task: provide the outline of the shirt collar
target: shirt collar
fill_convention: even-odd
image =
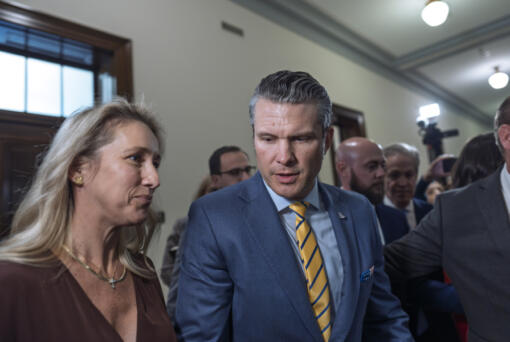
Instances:
[[[413,201],[412,199],[406,207],[407,208],[401,209],[395,206],[391,200],[385,195],[384,197],[383,204],[394,208],[402,211],[409,212],[414,212]]]
[[[295,202],[277,194],[269,187],[267,183],[263,180],[265,186],[268,191],[270,196],[274,203],[276,207],[278,212],[280,212],[285,209],[291,204]],[[320,202],[318,188],[318,184],[317,179],[314,180],[314,186],[310,192],[303,200],[311,204],[315,209],[320,209]]]
[[[501,171],[500,178],[502,187],[502,191],[504,195],[505,199],[510,199],[510,175],[507,169],[507,164],[505,163]],[[507,203],[507,207],[508,205],[509,207],[510,203]]]
[[[383,204],[384,204],[393,208],[397,208],[396,207],[390,199],[385,195],[383,200]]]

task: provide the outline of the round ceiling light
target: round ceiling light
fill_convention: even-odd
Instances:
[[[495,67],[495,72],[489,77],[488,82],[493,89],[501,89],[506,87],[509,81],[509,77],[506,73],[502,72],[500,72],[498,67]]]
[[[424,22],[428,25],[432,27],[438,26],[444,23],[448,17],[449,11],[449,7],[447,3],[443,1],[439,0],[430,0],[421,12],[421,16]]]

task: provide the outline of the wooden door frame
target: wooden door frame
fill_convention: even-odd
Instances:
[[[336,104],[332,104],[332,118],[331,125],[338,128],[338,131],[341,132],[340,142],[346,139],[357,136],[366,137],[366,129],[365,120],[363,112],[351,108]],[[335,186],[341,186],[337,175],[335,164],[336,166],[336,138],[333,136],[333,143],[329,153],[332,165]]]
[[[130,40],[82,25],[78,24],[34,10],[28,6],[8,1],[0,1],[0,20],[33,29],[53,34],[91,45],[93,48],[105,51],[112,54],[112,66],[111,75],[115,77],[117,94],[124,97],[129,101],[133,101],[133,87],[132,44]],[[0,155],[0,163],[5,157],[4,149],[7,144],[16,143],[39,145],[49,144],[64,119],[63,117],[58,117],[3,110],[0,110]],[[8,199],[4,190],[0,194],[0,209],[5,209]],[[4,184],[8,176],[4,174],[4,170],[0,167],[0,185]],[[6,213],[0,212],[0,218]]]
[[[0,20],[54,34],[91,45],[93,47],[109,51],[113,53],[113,58],[112,62],[113,66],[112,75],[116,80],[117,94],[124,97],[129,101],[133,101],[133,87],[132,46],[131,40],[114,35],[66,20],[49,15],[32,9],[28,6],[17,3],[0,1]],[[45,126],[52,126],[62,121],[57,118],[49,116],[38,115],[0,110],[0,121],[7,120]]]

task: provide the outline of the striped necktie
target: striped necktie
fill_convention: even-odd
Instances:
[[[331,332],[331,318],[330,295],[327,276],[319,248],[314,234],[309,225],[305,219],[305,212],[310,203],[304,202],[295,202],[288,207],[296,214],[296,236],[307,283],[308,296],[315,316],[323,337],[324,341],[328,342]]]

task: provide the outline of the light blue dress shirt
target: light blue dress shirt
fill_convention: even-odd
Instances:
[[[331,220],[328,213],[325,209],[319,195],[317,179],[313,188],[303,200],[312,205],[306,210],[305,218],[315,235],[324,262],[331,295],[334,301],[335,312],[339,306],[341,301],[341,293],[344,277],[342,259],[333,228]],[[297,241],[295,228],[296,216],[294,212],[290,210],[289,205],[295,202],[287,199],[275,193],[264,181],[266,187],[276,207],[283,226],[288,234],[289,240],[293,248],[297,261],[301,266],[301,258]],[[300,267],[303,272],[304,276],[304,269]]]

